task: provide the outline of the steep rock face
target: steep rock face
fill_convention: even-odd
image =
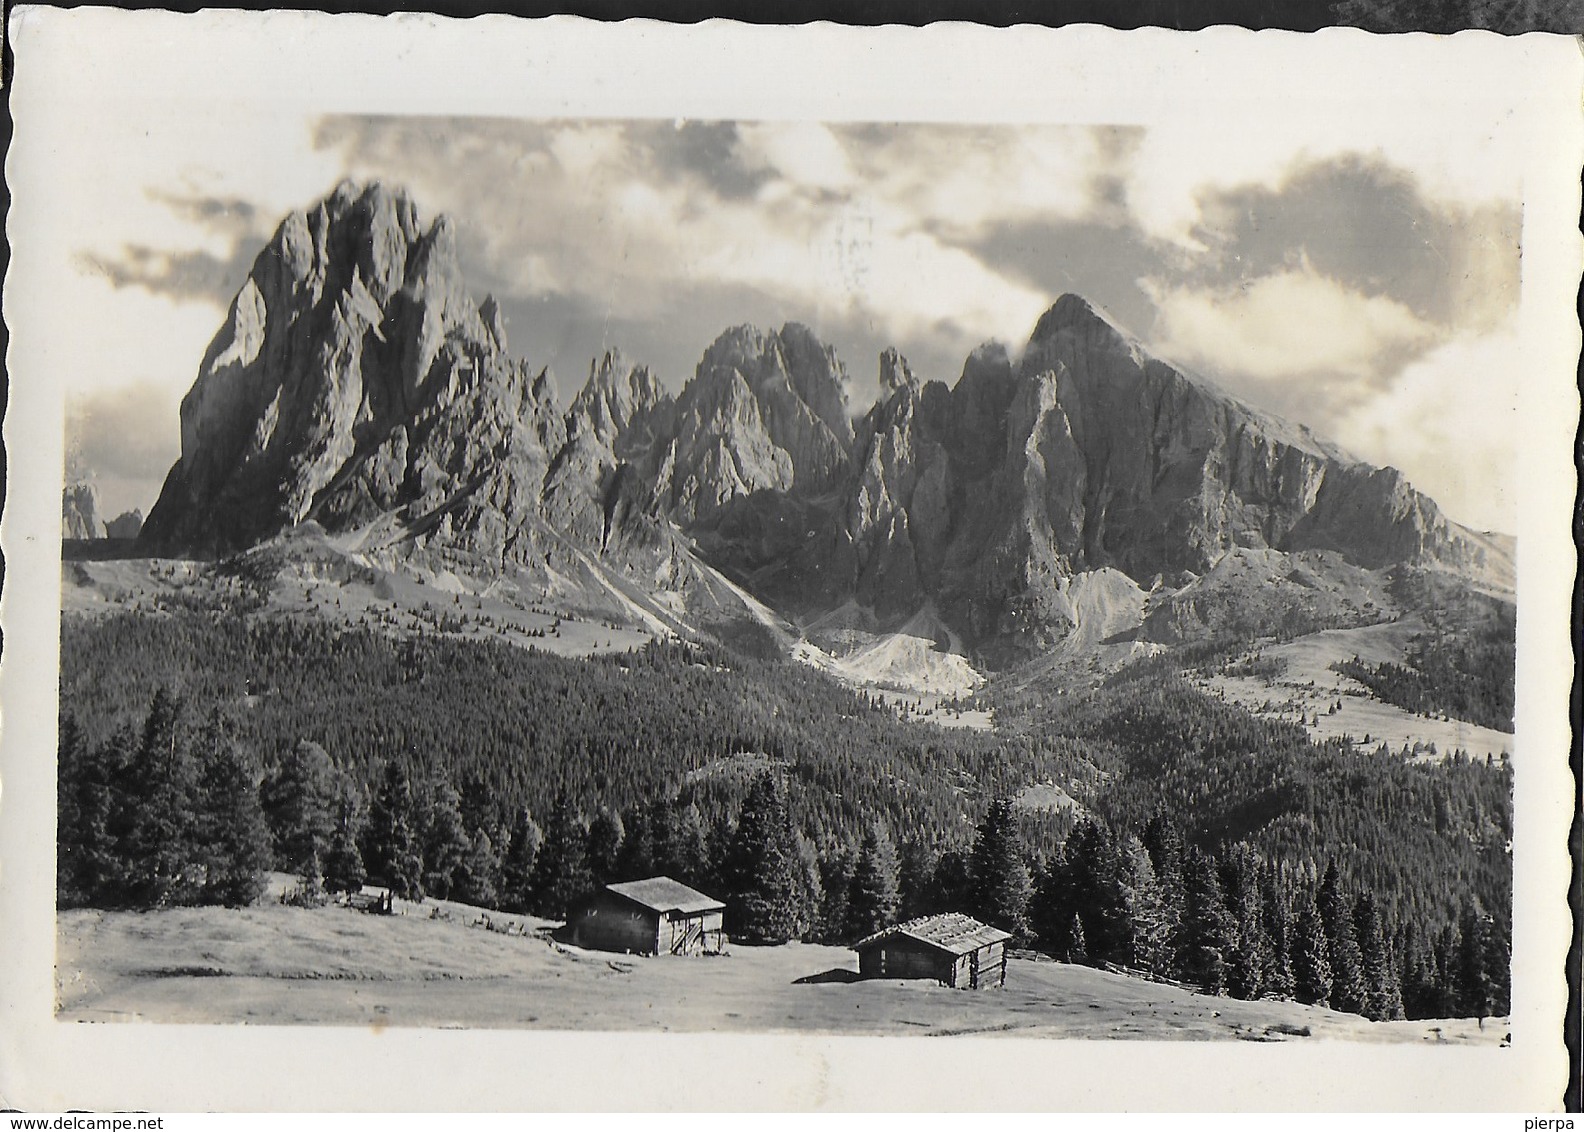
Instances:
[[[143,524],[143,517],[141,511],[136,508],[122,513],[114,519],[107,521],[105,525],[107,538],[129,540],[136,538],[140,532]]]
[[[460,275],[453,226],[443,217],[426,229],[404,192],[347,184],[311,211],[289,215],[257,259],[182,406],[182,452],[140,536],[147,547],[217,553],[247,546],[286,526],[314,517],[333,527],[354,525],[399,507],[415,529],[465,530],[458,544],[488,553],[504,553],[536,506],[547,450],[560,447],[562,427],[547,374],[536,377],[505,355],[503,322],[493,301],[475,306]]]
[[[63,518],[62,537],[68,539],[93,539],[101,537],[103,533],[98,516],[98,492],[91,482],[67,482],[63,491]]]
[[[1511,544],[1459,528],[1392,469],[1376,469],[1157,360],[1082,298],[1064,295],[1040,320],[1017,362],[996,343],[973,351],[954,386],[920,379],[894,348],[880,356],[876,404],[853,428],[844,365],[806,326],[728,329],[705,352],[693,377],[674,399],[647,368],[607,352],[563,414],[551,376],[510,357],[500,305],[471,300],[458,265],[455,230],[443,216],[426,228],[404,192],[347,184],[313,209],[287,217],[255,263],[182,406],[182,453],[139,537],[146,549],[216,554],[243,548],[309,519],[331,534],[468,556],[477,564],[587,565],[674,598],[691,585],[718,607],[735,584],[782,612],[813,617],[846,607],[880,628],[900,626],[925,610],[992,665],[1128,624],[1146,638],[1180,641],[1237,606],[1241,587],[1260,585],[1259,619],[1330,623],[1381,608],[1373,583],[1347,573],[1403,565],[1456,571],[1497,587],[1511,582]],[[98,536],[91,491],[62,501],[68,536]]]
[[[1021,365],[1025,382],[1057,382],[1057,402],[1067,424],[1053,440],[1071,466],[1072,485],[1051,512],[1058,551],[1079,569],[1113,564],[1138,580],[1163,571],[1204,572],[1231,549],[1336,550],[1357,565],[1374,568],[1401,562],[1465,568],[1484,560],[1480,541],[1447,519],[1432,500],[1413,489],[1398,471],[1365,465],[1301,427],[1253,409],[1151,357],[1078,296],[1062,298],[1037,326]]]
[[[934,599],[945,616],[994,660],[1008,660],[1054,645],[1076,628],[1069,580],[1093,570],[1115,569],[1139,586],[1176,585],[1209,572],[1231,552],[1333,552],[1355,568],[1376,569],[1401,562],[1500,577],[1511,568],[1504,546],[1458,527],[1392,469],[1369,468],[1299,427],[1252,409],[1151,356],[1086,301],[1071,294],[1060,299],[1039,321],[1015,371],[1003,350],[984,346],[971,357],[953,391],[918,385],[904,362],[889,351],[881,361],[882,400],[859,427],[847,516],[859,566],[853,596],[883,615],[887,604]],[[1177,616],[1195,616],[1180,602]]]
[[[664,443],[673,429],[675,404],[647,367],[631,364],[617,352],[609,352],[591,365],[589,378],[565,415],[565,438],[544,479],[543,516],[552,527],[586,546],[610,549],[613,540],[652,541],[660,519],[652,485]]]
[[[846,505],[845,530],[854,547],[854,597],[886,619],[915,612],[937,586],[945,538],[950,526],[950,472],[946,452],[927,421],[924,392],[905,359],[893,348],[881,355],[879,381],[883,397],[860,423],[855,440],[855,476]],[[944,395],[944,387],[934,385],[932,396]]]
[[[706,351],[694,378],[678,397],[676,436],[659,466],[659,489],[671,512],[684,524],[709,520],[730,501],[764,492],[810,495],[839,485],[848,473],[852,435],[845,411],[844,374],[831,349],[820,344],[806,327],[790,323],[779,332],[764,333],[745,325],[724,332]]]

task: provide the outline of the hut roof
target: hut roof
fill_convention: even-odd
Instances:
[[[667,877],[661,876],[641,880],[607,885],[606,889],[650,909],[661,912],[693,913],[723,909],[724,903]]]
[[[895,925],[865,938],[854,945],[854,950],[863,950],[886,939],[898,936],[905,936],[954,955],[962,955],[994,943],[1012,939],[1011,933],[982,923],[962,913],[945,913],[918,918]]]

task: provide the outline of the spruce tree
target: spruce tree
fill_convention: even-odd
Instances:
[[[253,770],[235,742],[218,714],[212,716],[200,740],[200,766],[194,818],[196,856],[202,867],[203,881],[200,902],[238,907],[253,903],[265,889],[265,871],[270,863],[271,843],[269,830],[260,807]],[[312,883],[318,885],[316,858],[306,863],[313,872]]]
[[[406,772],[398,761],[392,759],[386,763],[380,785],[371,804],[365,829],[364,862],[371,879],[389,888],[393,895],[404,899],[419,900],[423,897],[422,881],[423,863],[420,838],[411,786]]]
[[[283,871],[303,875],[311,856],[325,856],[334,827],[339,774],[327,753],[316,743],[301,741],[289,749],[274,772],[266,777],[260,788],[260,802],[271,832],[275,867]]]
[[[866,831],[852,879],[848,913],[850,918],[848,936],[857,940],[897,923],[900,902],[899,887],[900,863],[893,843],[886,829],[877,822],[872,822]]]
[[[900,851],[899,870],[899,919],[905,921],[935,911],[931,899],[936,863],[935,853],[921,837],[909,837],[904,841]]]
[[[716,873],[709,832],[697,805],[691,802],[670,810],[667,831],[665,862],[665,874],[696,889],[707,890],[715,886]]]
[[[1053,871],[1052,895],[1058,907],[1081,918],[1085,930],[1086,952],[1096,964],[1127,961],[1132,951],[1131,925],[1127,915],[1126,896],[1118,853],[1109,828],[1087,818],[1073,830],[1064,843],[1060,867]]]
[[[623,813],[622,820],[624,835],[614,871],[614,880],[627,881],[643,879],[654,876],[660,871],[656,867],[648,807],[636,806]]]
[[[1146,824],[1140,838],[1150,858],[1167,920],[1171,928],[1170,939],[1174,951],[1182,917],[1184,902],[1182,882],[1182,865],[1184,845],[1181,835],[1172,819],[1163,812],[1157,811]]]
[[[202,876],[193,861],[195,770],[188,749],[179,736],[182,704],[163,687],[156,692],[135,751],[123,765],[114,789],[116,804],[109,823],[124,872],[111,902],[136,907],[189,903],[198,896]]]
[[[498,907],[501,876],[500,860],[487,830],[479,827],[470,840],[469,848],[455,876],[452,898],[461,902],[481,907]]]
[[[72,717],[61,721],[58,744],[57,899],[62,908],[118,902],[126,881],[127,866],[118,851],[113,825],[118,807],[117,786],[123,755],[133,748],[132,734],[123,730],[98,747],[88,743]]]
[[[454,881],[471,849],[471,840],[465,830],[458,793],[445,778],[436,776],[425,785],[420,812],[422,867],[422,885],[425,893],[439,899],[449,899]]]
[[[1492,949],[1489,942],[1490,922],[1474,900],[1465,900],[1459,919],[1455,961],[1452,973],[1456,1009],[1460,1016],[1483,1019],[1494,1012],[1493,982],[1488,963]]]
[[[1380,915],[1372,893],[1365,891],[1360,893],[1354,908],[1354,924],[1361,955],[1361,971],[1364,988],[1363,1014],[1373,1020],[1395,1020],[1403,1017],[1402,995]]]
[[[1270,949],[1265,985],[1270,992],[1283,997],[1291,997],[1294,993],[1294,977],[1292,963],[1292,917],[1287,888],[1280,866],[1269,863],[1262,872],[1261,883],[1262,919]]]
[[[1226,958],[1231,942],[1232,924],[1221,894],[1214,860],[1207,853],[1191,848],[1185,853],[1182,870],[1184,903],[1178,938],[1177,957],[1179,975],[1185,981],[1196,985],[1208,994],[1222,994],[1226,985]]]
[[[806,914],[803,904],[806,892],[803,864],[787,811],[785,792],[779,777],[765,773],[754,780],[743,803],[724,865],[730,915],[729,929],[733,938],[755,943],[782,944],[795,936]]]
[[[1128,919],[1131,925],[1130,936],[1131,950],[1125,962],[1133,967],[1155,976],[1168,977],[1174,965],[1174,929],[1165,895],[1155,873],[1151,857],[1140,839],[1129,835],[1122,848],[1122,878]]]
[[[594,886],[601,886],[615,879],[618,861],[625,836],[625,832],[620,815],[601,806],[596,812],[589,825],[587,837],[587,860]]]
[[[1012,933],[1018,940],[1029,937],[1028,911],[1032,886],[1016,815],[1010,799],[1004,797],[993,801],[978,828],[969,864],[969,896],[973,913],[981,920]]]
[[[820,874],[823,897],[814,935],[817,941],[827,943],[845,943],[856,937],[852,935],[851,904],[854,877],[857,867],[858,850],[850,842],[840,841],[820,857]]]
[[[1267,971],[1271,964],[1270,947],[1263,921],[1263,907],[1258,884],[1259,863],[1250,847],[1240,844],[1230,848],[1220,865],[1219,876],[1231,923],[1231,944],[1227,956],[1227,990],[1231,996],[1243,999],[1257,999],[1266,987]]]
[[[1321,883],[1316,902],[1327,939],[1327,956],[1332,976],[1330,1004],[1336,1010],[1362,1014],[1365,1007],[1366,995],[1360,950],[1355,932],[1351,905],[1341,888],[1336,863],[1330,862]]]
[[[530,912],[551,919],[565,919],[573,905],[592,891],[594,887],[586,856],[587,832],[569,798],[563,794],[557,799],[547,820],[543,839],[532,871]]]
[[[516,913],[527,913],[533,902],[533,881],[535,865],[543,840],[543,833],[526,808],[519,808],[514,816],[507,848],[502,858],[499,904],[503,910]]]
[[[947,912],[976,907],[973,894],[972,853],[961,849],[949,849],[941,854],[933,871],[927,902],[933,911]]]
[[[352,894],[360,892],[367,877],[359,845],[361,832],[357,801],[349,789],[344,789],[337,808],[337,817],[323,863],[324,871],[324,887],[330,894],[345,893]]]
[[[1328,945],[1322,921],[1312,899],[1305,897],[1293,925],[1291,959],[1295,998],[1302,1003],[1321,1006],[1329,1006],[1332,982]]]

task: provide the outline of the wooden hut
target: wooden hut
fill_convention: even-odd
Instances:
[[[933,978],[948,986],[974,989],[1005,985],[1006,943],[1012,935],[960,913],[946,913],[913,919],[886,929],[855,943],[861,975],[866,978]]]
[[[725,940],[723,929],[724,903],[664,876],[606,886],[575,906],[566,924],[572,944],[593,949],[648,954],[684,954],[720,950]]]

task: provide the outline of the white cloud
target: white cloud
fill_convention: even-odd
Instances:
[[[837,190],[851,186],[856,179],[844,145],[828,127],[818,123],[767,123],[740,125],[736,150],[739,159],[749,169],[767,169],[793,184],[816,189]]]
[[[1337,439],[1370,463],[1398,466],[1415,486],[1437,501],[1453,519],[1478,529],[1512,532],[1515,528],[1518,483],[1515,450],[1521,351],[1515,324],[1510,321],[1488,335],[1455,339],[1404,368],[1385,392],[1359,404],[1337,424]]]
[[[54,177],[49,186],[19,185],[23,193],[48,195],[26,203],[32,217],[27,250],[48,247],[53,253],[35,277],[53,308],[78,312],[88,330],[60,337],[48,347],[74,392],[108,389],[154,380],[184,392],[196,376],[202,354],[224,315],[224,300],[196,296],[179,302],[134,286],[114,287],[87,259],[120,261],[132,245],[169,253],[202,252],[222,261],[234,255],[236,236],[171,203],[171,199],[217,202],[236,198],[257,208],[257,225],[243,243],[260,243],[288,209],[306,204],[333,182],[336,159],[311,153],[311,120],[255,104],[210,103],[199,113],[190,100],[170,103],[110,99],[95,101],[94,112],[77,128],[52,137]]]
[[[1126,168],[1126,199],[1144,232],[1191,249],[1198,246],[1191,232],[1200,219],[1199,200],[1207,188],[1252,184],[1280,190],[1290,175],[1305,165],[1346,155],[1376,155],[1399,168],[1411,170],[1431,196],[1466,205],[1519,198],[1523,140],[1504,118],[1434,113],[1410,100],[1399,105],[1340,103],[1296,121],[1270,122],[1261,127],[1205,112],[1146,132]]]
[[[1118,137],[1133,145],[1141,132],[1129,129],[1118,132],[1074,127],[933,127],[897,126],[851,146],[870,192],[912,215],[916,222],[973,238],[993,225],[1033,218],[1070,221],[1093,217],[1107,206],[1096,193],[1098,178],[1119,172]]]
[[[617,125],[600,123],[563,126],[555,130],[551,138],[549,150],[564,171],[571,177],[585,176],[595,171],[619,163],[624,156],[624,146],[621,128]]]
[[[749,199],[724,198],[658,165],[639,139],[614,147],[606,132],[556,128],[547,139],[532,125],[461,122],[435,132],[394,120],[359,126],[347,147],[354,174],[408,183],[427,210],[452,212],[484,241],[491,267],[523,295],[570,291],[633,319],[652,315],[677,290],[747,288],[776,300],[790,319],[867,318],[905,347],[921,336],[940,336],[947,325],[959,327],[948,347],[960,357],[987,335],[1023,337],[1050,298],[994,269],[932,230],[930,210],[918,207],[926,175],[940,172],[949,194],[929,207],[945,212],[954,196],[970,197],[966,184],[978,170],[977,206],[983,214],[1010,209],[996,187],[1004,182],[1031,196],[1034,188],[1013,178],[991,178],[987,166],[951,173],[947,151],[928,161],[859,146],[847,130],[807,124],[758,124],[739,127],[738,153],[771,177]],[[467,178],[456,176],[463,148],[469,155]],[[477,131],[494,139],[488,146],[466,140]]]
[[[1265,276],[1249,284],[1223,291],[1171,286],[1154,280],[1150,287],[1159,312],[1154,342],[1162,353],[1219,374],[1240,374],[1264,381],[1324,373],[1339,378],[1367,378],[1379,372],[1383,359],[1425,343],[1431,330],[1405,306],[1389,298],[1363,295],[1304,269]]]

